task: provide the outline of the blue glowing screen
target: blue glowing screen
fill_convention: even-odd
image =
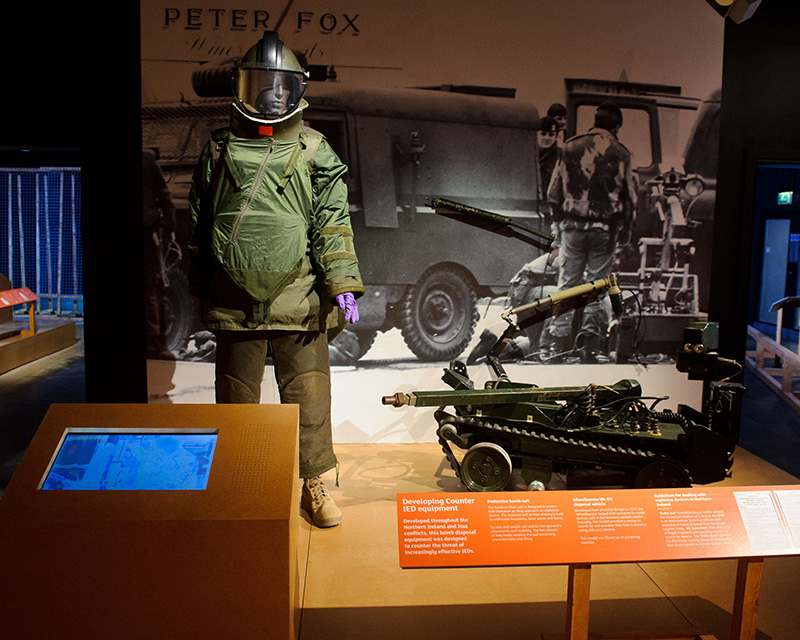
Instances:
[[[42,490],[202,490],[206,488],[217,439],[217,433],[132,433],[106,432],[96,433],[68,433],[43,483]]]

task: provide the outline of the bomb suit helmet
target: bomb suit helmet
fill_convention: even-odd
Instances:
[[[235,62],[232,79],[232,87],[234,99],[234,107],[249,120],[262,123],[277,123],[292,117],[300,108],[307,84],[308,74],[302,67],[293,53],[280,39],[276,31],[266,31],[259,42],[252,46],[241,59]]]

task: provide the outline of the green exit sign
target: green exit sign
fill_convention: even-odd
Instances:
[[[793,196],[793,191],[783,191],[778,193],[778,205],[792,204]]]

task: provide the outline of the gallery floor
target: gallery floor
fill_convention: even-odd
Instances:
[[[337,488],[332,471],[326,479],[345,516],[342,526],[321,530],[301,519],[302,618],[300,640],[435,638],[439,640],[497,637],[536,638],[565,631],[567,566],[497,567],[446,569],[403,569],[399,568],[395,494],[437,491],[463,491],[436,444],[350,444],[336,446],[341,465]],[[598,565],[592,569],[590,631],[601,637],[641,637],[699,633],[729,638],[736,571],[736,560],[707,561]],[[83,402],[82,337],[76,346],[0,376],[0,490],[5,488],[31,437],[51,402]],[[765,559],[759,608],[757,639],[800,639],[800,617],[797,613],[797,594],[800,590],[800,557]],[[735,475],[724,483],[734,485],[800,484],[799,479],[742,448],[736,452]],[[783,410],[778,401],[773,410],[757,409],[774,424]]]
[[[301,640],[335,638],[398,640],[410,638],[465,639],[495,637],[536,638],[565,631],[567,566],[557,566],[436,569],[399,569],[395,494],[464,490],[445,462],[438,445],[349,445],[336,448],[341,463],[340,487],[331,490],[345,517],[342,526],[322,531],[302,522],[306,569]],[[611,637],[640,637],[695,632],[729,638],[736,571],[736,560],[709,561],[600,565],[592,569],[590,630]],[[800,557],[765,559],[759,614],[759,638],[792,639],[800,637],[800,617],[796,612],[800,575]],[[741,449],[737,452],[735,476],[724,483],[738,485],[797,484],[799,480]]]

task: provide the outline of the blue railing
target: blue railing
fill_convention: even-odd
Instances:
[[[79,168],[0,168],[0,269],[0,273],[10,280],[12,288],[27,287],[39,296],[37,312],[61,315],[83,315],[83,301],[81,225],[81,173]]]

